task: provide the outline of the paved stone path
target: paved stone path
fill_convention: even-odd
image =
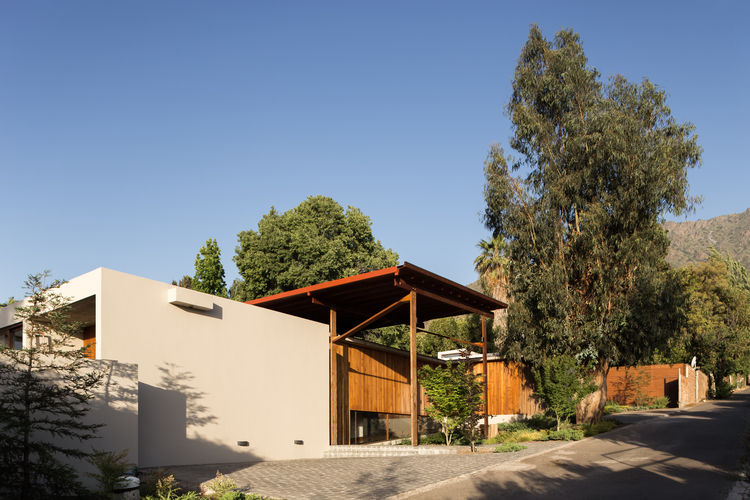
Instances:
[[[335,458],[260,462],[252,464],[222,464],[173,467],[169,469],[183,486],[195,488],[199,484],[214,477],[217,469],[235,481],[241,491],[256,493],[276,499],[383,499],[478,471],[565,445],[561,442],[526,443],[528,448],[519,452],[509,453],[485,453],[427,456],[365,458]]]

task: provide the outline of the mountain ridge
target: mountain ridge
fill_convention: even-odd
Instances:
[[[667,231],[671,242],[667,260],[673,267],[681,267],[688,264],[705,260],[708,256],[708,252],[711,246],[715,247],[719,252],[728,253],[742,264],[745,268],[750,269],[750,207],[743,212],[723,215],[703,220],[675,222],[669,221],[664,223],[664,227]]]

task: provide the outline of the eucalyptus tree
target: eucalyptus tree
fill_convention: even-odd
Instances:
[[[691,209],[694,200],[688,196],[687,170],[700,163],[701,150],[691,123],[677,123],[666,103],[666,93],[647,79],[633,84],[620,75],[603,82],[598,71],[588,63],[578,35],[569,29],[558,32],[552,41],[545,39],[537,26],[532,26],[515,70],[512,95],[507,109],[514,131],[509,145],[520,155],[517,160],[506,158],[500,146],[492,146],[486,162],[485,223],[495,236],[503,236],[508,244],[512,301],[504,347],[507,354],[536,363],[553,356],[569,354],[598,372],[599,396],[585,400],[587,417],[598,417],[606,399],[606,373],[611,363],[633,363],[646,356],[664,333],[663,329],[641,330],[632,327],[639,312],[636,303],[659,302],[659,297],[645,298],[643,293],[661,294],[657,285],[669,243],[661,222],[666,213],[681,214]]]

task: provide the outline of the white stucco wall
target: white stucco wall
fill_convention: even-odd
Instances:
[[[60,295],[72,303],[82,299],[100,294],[101,286],[102,267],[74,278],[60,286],[55,292]],[[27,299],[25,298],[5,307],[0,308],[0,329],[7,326],[20,322],[15,316],[15,308],[26,303]],[[100,317],[100,305],[98,299],[96,302],[96,322],[99,323]],[[29,347],[29,338],[24,334],[24,347]],[[97,359],[101,358],[97,348]],[[97,329],[97,340],[99,335]]]
[[[204,312],[169,304],[166,298],[171,285],[101,268],[101,289],[97,299],[97,357],[139,364],[139,466],[232,462],[259,459],[270,460],[321,457],[328,443],[328,329],[325,325],[230,300],[212,296],[213,310]],[[248,447],[238,446],[236,441],[249,441]],[[304,445],[295,445],[293,440],[304,440]]]

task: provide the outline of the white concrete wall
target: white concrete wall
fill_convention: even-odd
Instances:
[[[102,267],[79,276],[67,282],[55,291],[67,299],[71,303],[92,296],[100,294],[101,286]],[[15,308],[26,303],[27,299],[25,298],[5,307],[0,308],[0,328],[20,322],[15,316]],[[99,323],[100,319],[100,305],[98,299],[96,302],[96,322]],[[24,347],[29,347],[30,340],[24,334]],[[97,328],[97,359],[101,358],[98,351],[98,346],[99,334]]]
[[[204,312],[169,304],[166,298],[170,285],[102,268],[101,292],[97,299],[97,357],[139,364],[139,466],[232,462],[259,459],[268,460],[321,457],[328,443],[328,327],[322,324],[213,296],[214,310]],[[249,447],[239,447],[236,441],[249,441]],[[304,445],[295,445],[293,440],[304,440]]]
[[[96,397],[90,402],[91,408],[84,421],[91,424],[105,424],[97,432],[97,437],[84,443],[73,443],[73,447],[79,447],[87,451],[104,451],[113,452],[128,451],[127,460],[136,465],[138,461],[138,367],[134,364],[126,364],[108,360],[91,360],[86,363],[93,369],[101,371],[104,375],[102,383],[95,391]],[[88,473],[95,472],[95,467],[86,461],[70,459],[69,463],[73,465],[83,483],[87,486],[93,488],[97,486]]]

